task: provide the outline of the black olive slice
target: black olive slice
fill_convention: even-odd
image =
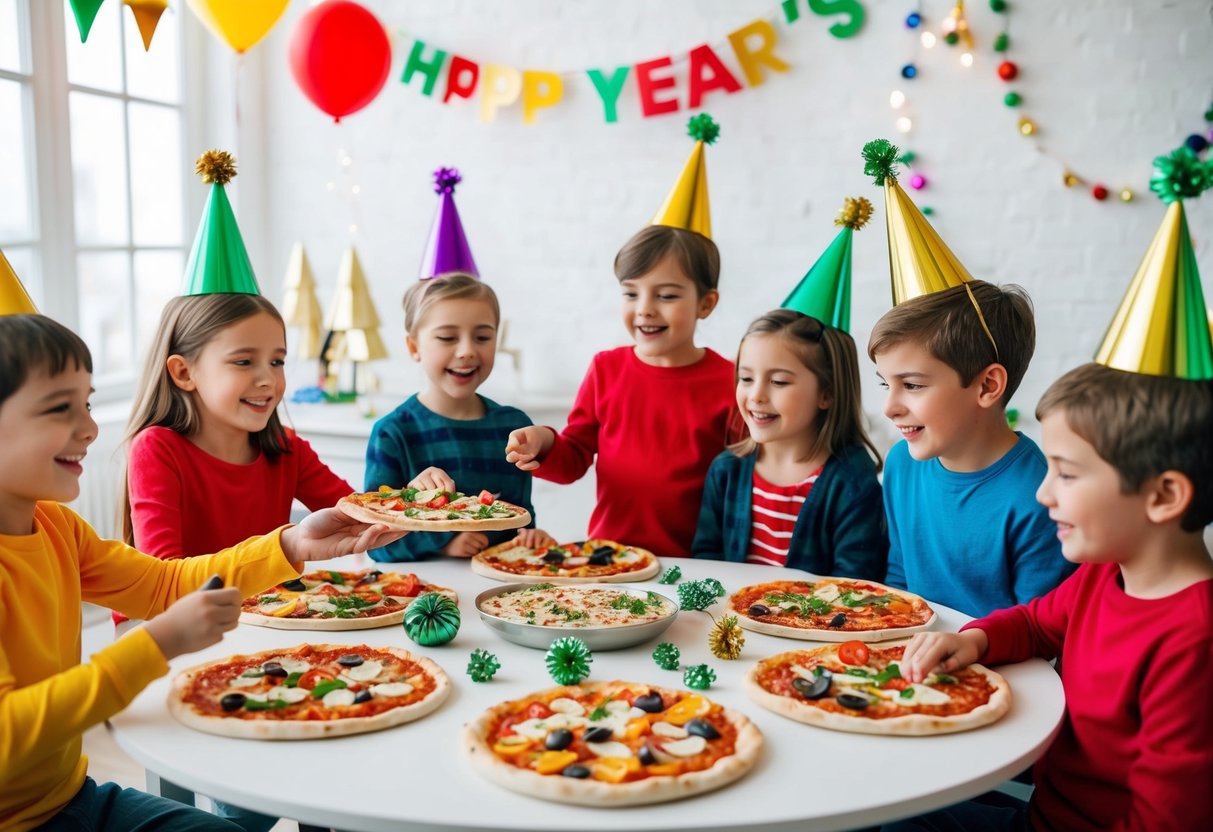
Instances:
[[[220,701],[220,705],[223,710],[227,712],[235,711],[244,706],[246,699],[246,695],[239,693],[230,693],[223,696]]]
[[[850,709],[857,710],[865,709],[870,703],[866,697],[848,693],[842,693],[836,697],[838,704]]]
[[[267,676],[286,678],[289,674],[281,664],[275,661],[271,661],[263,664],[262,669]]]
[[[566,554],[562,550],[556,549],[551,549],[543,556],[542,560],[547,563],[561,563],[566,558]]]
[[[847,619],[845,613],[839,612],[831,619],[828,625],[829,627],[834,628],[840,627],[845,624]]]
[[[354,700],[354,704],[358,704],[370,701],[372,697],[371,691],[363,689],[357,693]]]
[[[613,731],[610,727],[602,726],[594,726],[586,729],[583,735],[583,740],[588,743],[597,743],[606,741],[611,739],[613,735]]]
[[[337,659],[337,663],[345,667],[356,667],[362,665],[364,662],[364,658],[357,654],[346,654],[341,656]]]
[[[590,769],[584,765],[572,764],[561,771],[562,775],[568,777],[579,779],[587,779],[590,775]]]
[[[685,728],[689,734],[700,736],[707,740],[712,740],[720,738],[720,734],[714,726],[704,720],[698,719],[692,719],[685,724]]]
[[[765,605],[755,603],[748,608],[748,615],[760,617],[768,615],[771,611],[770,608]]]
[[[658,713],[664,710],[664,704],[661,695],[656,693],[648,693],[636,697],[633,703],[634,706],[648,713]]]
[[[566,729],[556,729],[547,734],[545,741],[545,747],[547,750],[558,751],[566,749],[573,742],[573,736],[572,732]]]
[[[303,581],[298,579],[293,579],[282,584],[283,588],[289,591],[298,592],[304,592],[307,588]]]
[[[824,696],[830,688],[832,680],[830,676],[822,675],[810,680],[798,677],[792,680],[792,686],[796,692],[806,699],[818,699]]]
[[[652,748],[646,744],[640,748],[637,755],[640,762],[644,765],[656,765],[658,762],[657,758]]]

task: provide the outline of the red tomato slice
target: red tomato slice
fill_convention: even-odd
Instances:
[[[865,665],[868,661],[870,656],[870,651],[868,647],[863,641],[853,640],[841,644],[838,649],[838,656],[840,661],[846,664],[857,666]]]
[[[311,669],[302,674],[297,684],[299,688],[310,690],[314,689],[320,682],[331,680],[335,678],[332,674],[316,669]]]
[[[407,504],[398,498],[393,500],[384,502],[384,506],[387,510],[398,511],[403,511],[407,508]]]
[[[417,577],[411,573],[402,577],[402,579],[385,585],[382,589],[383,594],[401,597],[410,597],[418,594],[420,583]]]
[[[425,507],[433,509],[438,509],[444,507],[450,502],[450,498],[444,493],[425,504]]]
[[[514,734],[513,726],[522,720],[522,715],[513,715],[503,719],[500,724],[498,733],[503,736]]]
[[[379,594],[379,593],[367,590],[356,593],[357,597],[368,603],[374,604],[383,600],[383,595]]]
[[[894,678],[886,681],[881,687],[887,689],[899,690],[904,690],[910,687],[911,683],[907,680],[900,678]]]
[[[525,714],[527,719],[543,719],[551,716],[553,712],[544,704],[540,702],[532,702],[526,709]]]
[[[341,595],[342,593],[330,584],[325,583],[309,591],[316,594],[321,594],[333,597]]]
[[[494,495],[490,492],[486,490],[482,490],[478,496],[479,502],[484,505],[492,505],[495,501]]]

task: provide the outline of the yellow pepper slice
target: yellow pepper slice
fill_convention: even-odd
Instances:
[[[620,783],[630,774],[640,770],[640,761],[634,757],[602,757],[595,761],[591,767],[591,776],[595,779],[612,783]]]
[[[526,752],[531,748],[533,741],[520,735],[508,735],[498,739],[493,746],[493,751],[500,756],[508,758],[518,756]]]
[[[575,751],[544,751],[535,762],[535,769],[540,774],[552,774],[557,773],[577,761],[578,755]]]
[[[669,708],[664,714],[664,720],[673,724],[681,726],[698,716],[706,714],[711,708],[711,702],[703,697],[693,693]]]

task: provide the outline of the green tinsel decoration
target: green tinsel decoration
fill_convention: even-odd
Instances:
[[[500,668],[500,663],[496,656],[492,653],[482,649],[476,649],[470,655],[467,667],[467,673],[473,681],[478,683],[490,681]]]
[[[664,670],[677,670],[680,662],[680,651],[678,647],[672,643],[664,642],[657,645],[652,654],[652,657],[657,665]]]
[[[720,133],[720,127],[708,113],[701,113],[688,120],[688,135],[697,140],[710,145],[716,141]]]
[[[708,577],[699,581],[712,591],[715,597],[724,597],[726,593],[724,586],[718,579]]]
[[[1150,189],[1157,194],[1162,201],[1168,204],[1183,199],[1199,196],[1203,191],[1213,187],[1213,162],[1202,161],[1188,146],[1181,146],[1170,154],[1156,157],[1153,162],[1154,168],[1150,183]]]
[[[716,680],[716,673],[706,664],[689,666],[684,673],[683,681],[686,687],[697,690],[707,690]]]
[[[897,180],[897,160],[900,152],[898,148],[886,139],[878,139],[868,142],[863,146],[862,153],[865,162],[864,174],[874,177],[874,183],[879,186],[883,186],[886,179]]]
[[[590,672],[589,666],[592,661],[592,654],[585,642],[578,637],[566,637],[554,640],[546,653],[545,662],[550,675],[558,685],[575,685],[588,676]]]
[[[681,609],[686,610],[702,611],[716,602],[717,596],[713,588],[703,581],[689,581],[678,585],[677,590]]]
[[[670,585],[676,584],[682,578],[682,573],[679,566],[675,565],[666,569],[659,580],[659,584]]]

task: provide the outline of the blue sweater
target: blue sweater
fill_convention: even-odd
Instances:
[[[880,486],[877,480],[875,464],[863,446],[847,446],[828,459],[800,510],[789,546],[787,566],[826,576],[850,577],[880,580],[885,576],[887,542]],[[728,451],[719,454],[709,468],[692,553],[697,558],[745,562],[751,537],[753,480],[757,452],[740,458]]]
[[[1019,442],[993,465],[976,472],[951,472],[936,459],[917,461],[910,456],[906,442],[900,442],[888,452],[883,485],[890,544],[887,582],[974,617],[982,617],[995,610],[1025,603],[1057,587],[1076,568],[1062,557],[1055,524],[1049,519],[1047,510],[1034,497],[1047,469],[1046,461],[1037,444],[1019,432]]]
[[[500,405],[481,396],[486,412],[482,418],[473,420],[454,420],[437,414],[427,408],[413,395],[395,410],[375,423],[367,448],[365,489],[376,490],[381,484],[400,489],[425,469],[432,466],[444,469],[463,493],[478,493],[483,489],[498,494],[501,499],[526,508],[534,516],[531,500],[532,475],[505,461],[504,449],[510,432],[533,423],[520,409]],[[369,556],[378,561],[414,561],[435,554],[456,535],[452,532],[414,532],[387,546],[369,551]],[[491,546],[517,536],[517,530],[486,532]]]

